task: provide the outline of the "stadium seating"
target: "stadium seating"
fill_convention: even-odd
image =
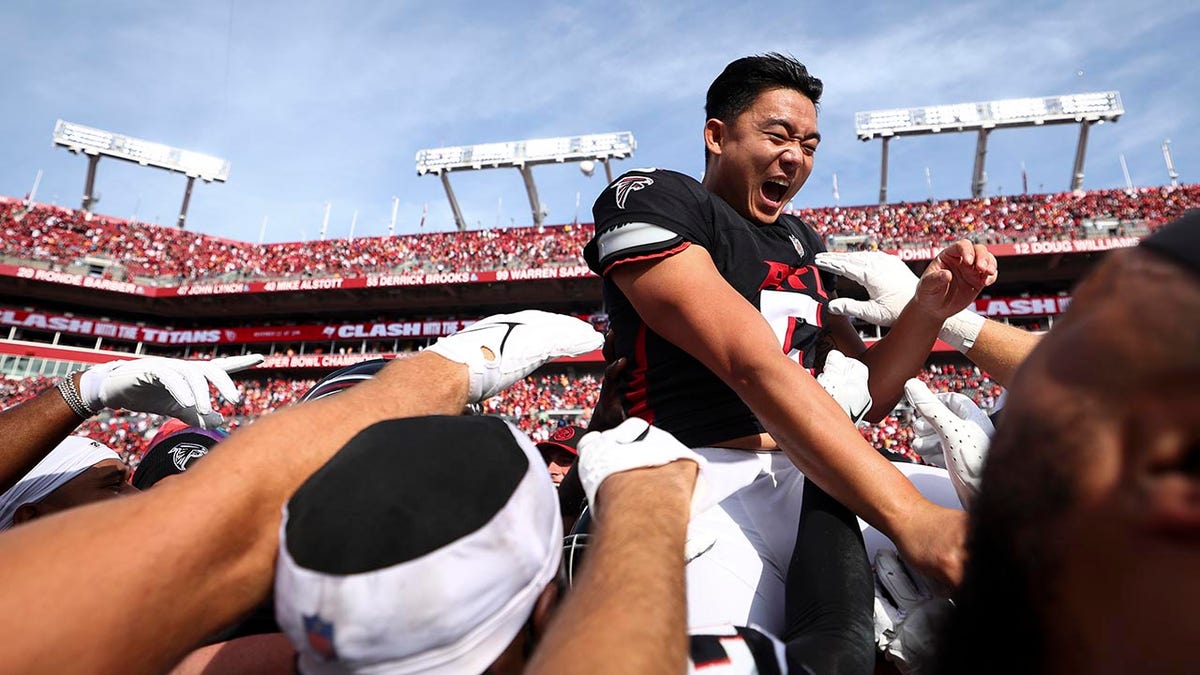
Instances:
[[[105,277],[165,286],[194,281],[359,276],[372,273],[463,272],[582,264],[581,249],[594,231],[590,225],[426,233],[417,235],[255,245],[182,230],[90,214],[66,208],[37,204],[29,208],[21,200],[0,197],[0,262],[22,262],[66,268],[99,262]],[[855,235],[851,247],[887,249],[939,245],[964,234],[985,243],[1079,239],[1096,234],[1084,228],[1089,221],[1104,220],[1116,225],[1111,234],[1132,234],[1124,228],[1152,229],[1200,205],[1200,184],[1174,188],[1162,187],[990,198],[811,209],[795,212],[825,236]],[[556,374],[531,377],[486,403],[486,413],[506,416],[538,440],[549,435],[559,423],[586,422],[600,385],[591,374],[572,379]],[[233,427],[275,408],[295,401],[314,381],[273,377],[239,381],[245,400],[236,406],[226,403],[221,408]],[[152,416],[107,412],[85,423],[82,431],[112,445],[135,462],[160,421]],[[957,391],[968,395],[986,409],[993,406],[1001,388],[973,366],[930,365],[921,376],[936,391]],[[863,426],[862,434],[878,448],[911,456],[909,414],[901,408],[878,425]],[[13,405],[52,385],[47,378],[0,379],[0,406]]]
[[[484,412],[509,419],[536,440],[544,440],[562,423],[586,424],[599,393],[600,382],[596,376],[584,374],[573,379],[563,373],[533,375],[519,382],[506,391],[484,403]],[[236,405],[222,401],[217,410],[227,417],[227,430],[232,430],[264,413],[295,402],[315,383],[314,379],[300,378],[262,377],[237,380],[244,399]],[[135,465],[163,419],[153,415],[106,411],[82,425],[78,432],[110,445]],[[990,408],[1001,391],[999,385],[972,366],[932,365],[919,375],[935,391],[955,391],[969,396],[986,409]],[[878,448],[916,458],[911,451],[910,413],[903,409],[898,410],[877,425],[863,425],[860,430],[865,438]],[[0,377],[0,408],[6,408],[30,398],[54,385],[56,380],[42,377],[16,378]]]
[[[75,433],[98,440],[113,448],[135,468],[162,421],[162,417],[148,414],[105,410],[95,417],[86,421]],[[260,378],[238,380],[237,385],[242,394],[242,401],[235,405],[222,400],[217,409],[226,417],[227,423],[224,428],[229,431],[273,409],[293,403],[315,384],[315,379]],[[37,376],[22,378],[0,377],[0,410],[22,402],[55,385],[56,379]]]
[[[1141,188],[1130,193],[1123,190],[1109,190],[1043,195],[1023,195],[967,200],[949,200],[891,204],[881,207],[824,208],[795,211],[797,215],[814,225],[824,235],[848,234],[865,236],[862,248],[894,249],[915,246],[938,246],[965,236],[979,243],[991,244],[1025,241],[1044,241],[1085,238],[1088,234],[1080,228],[1085,221],[1108,219],[1122,224],[1114,234],[1124,234],[1125,224],[1133,223],[1152,229],[1182,215],[1185,210],[1200,206],[1200,184],[1176,188]]]
[[[593,232],[591,225],[533,227],[257,245],[180,230],[39,204],[27,209],[21,200],[0,197],[0,256],[12,261],[48,261],[60,267],[75,265],[87,258],[113,261],[105,273],[118,279],[160,285],[197,281],[360,276],[371,273],[463,272],[582,264],[581,249]],[[913,246],[937,246],[964,234],[982,243],[1084,239],[1083,222],[1105,218],[1119,223],[1117,234],[1129,222],[1150,229],[1181,215],[1186,209],[1200,207],[1200,184],[1175,188],[1161,187],[1069,193],[891,204],[885,206],[831,207],[796,211],[823,235],[858,235],[854,247],[890,249]]]
[[[545,374],[527,378],[517,383],[501,394],[483,403],[485,413],[503,416],[510,419],[537,441],[546,440],[558,425],[560,420],[564,423],[586,424],[599,394],[600,381],[594,376],[586,374],[573,380],[563,374]]]

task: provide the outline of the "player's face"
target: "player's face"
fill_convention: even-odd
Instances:
[[[559,449],[549,449],[542,452],[544,458],[547,464],[550,477],[555,486],[559,486],[567,473],[574,464],[576,457],[569,452]]]
[[[1116,664],[1143,657],[1138,645],[1142,636],[1169,645],[1193,632],[1193,625],[1165,618],[1187,615],[1200,599],[1200,501],[1200,394],[1195,357],[1151,344],[1155,330],[1196,331],[1195,315],[1171,316],[1182,307],[1197,307],[1200,287],[1183,272],[1164,273],[1165,262],[1139,266],[1133,253],[1078,287],[1071,310],[1020,367],[993,448],[991,463],[1002,462],[1022,470],[985,474],[983,491],[993,490],[992,501],[1027,513],[1031,503],[1057,504],[1051,518],[1039,518],[1028,555],[1042,566],[1034,581],[1052,587],[1053,601],[1046,601],[1055,644],[1069,643]],[[1029,494],[1030,485],[1040,486],[1036,495]],[[993,475],[1004,482],[988,483]]]
[[[129,469],[121,460],[112,459],[100,462],[85,470],[42,499],[37,505],[36,516],[40,517],[92,503],[139,492],[139,490],[128,483]]]
[[[779,88],[762,92],[752,105],[729,124],[713,119],[707,122],[705,130],[706,145],[712,157],[705,178],[705,186],[721,197],[743,216],[762,223],[773,223],[812,172],[814,155],[820,140],[815,105],[808,97],[793,89]]]

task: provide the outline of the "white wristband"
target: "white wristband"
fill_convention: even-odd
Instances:
[[[984,317],[969,310],[962,310],[945,321],[939,334],[939,338],[963,354],[972,348],[985,322]]]

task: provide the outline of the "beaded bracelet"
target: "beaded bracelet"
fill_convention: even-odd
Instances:
[[[68,374],[59,381],[57,387],[64,400],[74,413],[82,419],[87,419],[97,414],[89,408],[83,400],[77,390],[73,380],[73,374]]]

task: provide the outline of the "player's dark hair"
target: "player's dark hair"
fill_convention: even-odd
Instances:
[[[810,74],[806,66],[791,56],[772,52],[765,54],[740,58],[730,63],[708,88],[705,105],[706,119],[718,119],[728,124],[750,107],[758,96],[765,91],[779,88],[792,89],[804,95],[817,105],[823,90],[823,84],[820,79]]]

